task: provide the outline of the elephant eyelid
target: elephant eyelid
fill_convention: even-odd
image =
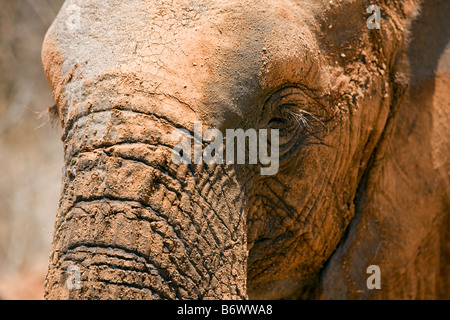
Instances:
[[[277,112],[281,107],[286,106],[311,106],[319,109],[323,108],[320,98],[316,96],[315,91],[310,90],[303,85],[288,85],[290,86],[285,86],[272,93],[269,98],[265,101],[264,106],[264,111],[271,113]],[[303,109],[309,109],[308,107]]]

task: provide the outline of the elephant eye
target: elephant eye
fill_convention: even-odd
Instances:
[[[279,151],[281,159],[296,151],[301,146],[308,145],[309,142],[320,138],[322,132],[328,131],[328,123],[331,118],[330,109],[323,105],[321,99],[317,98],[315,94],[306,88],[298,86],[285,87],[272,94],[268,100],[264,103],[263,113],[268,129],[275,129],[279,130]]]
[[[325,105],[322,98],[318,96],[318,92],[312,91],[305,87],[300,85],[294,85],[281,88],[270,96],[263,105],[263,117],[265,125],[270,129],[275,129],[279,130],[279,147],[280,157],[286,156],[303,145],[308,145],[308,142],[320,138],[323,132],[328,132],[329,122],[333,117],[332,108]]]
[[[274,113],[273,118],[269,122],[269,128],[274,129],[280,130],[280,136],[291,136],[297,134],[301,131],[306,134],[312,133],[317,126],[323,125],[323,123],[318,117],[314,115],[310,112],[305,110],[300,106],[292,104],[288,104],[280,106]]]
[[[291,127],[291,121],[285,117],[281,116],[276,116],[269,121],[269,128],[282,130],[288,128],[290,125]]]

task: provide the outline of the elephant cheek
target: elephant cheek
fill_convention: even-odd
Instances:
[[[233,171],[230,167],[197,165],[177,165],[171,162],[171,149],[175,144],[170,138],[170,134],[175,128],[172,124],[155,116],[130,109],[126,110],[109,110],[88,114],[73,121],[63,137],[65,152],[65,170],[61,199],[56,222],[49,268],[46,281],[46,299],[242,299],[246,298],[246,263],[247,256],[245,227],[240,188],[235,180]]]

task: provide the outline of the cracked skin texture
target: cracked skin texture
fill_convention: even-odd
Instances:
[[[56,101],[65,155],[65,168],[46,285],[46,299],[278,299],[282,298],[375,299],[449,298],[449,150],[448,49],[448,23],[442,14],[449,6],[442,1],[381,1],[382,30],[367,29],[366,1],[342,1],[335,4],[324,1],[150,1],[119,2],[67,1],[48,32],[42,50],[43,64]],[[177,127],[193,131],[194,121],[201,121],[205,129],[280,128],[280,168],[275,176],[260,176],[259,165],[176,165],[171,162],[171,150],[176,143],[170,136]],[[382,290],[367,290],[365,269],[373,263],[382,269]],[[67,270],[72,265],[80,267],[81,289],[69,291]],[[307,114],[308,128],[286,116],[291,111]],[[75,5],[79,5],[80,19],[77,28],[67,28]]]

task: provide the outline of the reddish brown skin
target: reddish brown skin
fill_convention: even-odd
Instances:
[[[79,28],[72,30],[67,26],[72,2],[68,0],[50,29],[43,46],[43,65],[54,94],[62,129],[66,163],[62,193],[46,284],[46,299],[278,299],[282,298],[337,299],[420,299],[449,298],[449,194],[449,79],[448,22],[443,14],[450,6],[442,1],[379,1],[382,13],[381,30],[369,30],[366,24],[368,1],[209,1],[191,6],[183,1],[126,1],[112,8],[97,1],[83,1]],[[257,165],[174,165],[169,154],[176,143],[170,136],[177,127],[193,131],[194,121],[202,121],[204,129],[276,128],[280,111],[288,104],[312,113],[320,121],[311,121],[311,130],[291,125],[282,131],[286,144],[276,176],[261,176]],[[366,268],[371,265],[381,266],[382,290],[368,290]],[[81,269],[81,289],[67,289],[67,268],[73,264]]]

